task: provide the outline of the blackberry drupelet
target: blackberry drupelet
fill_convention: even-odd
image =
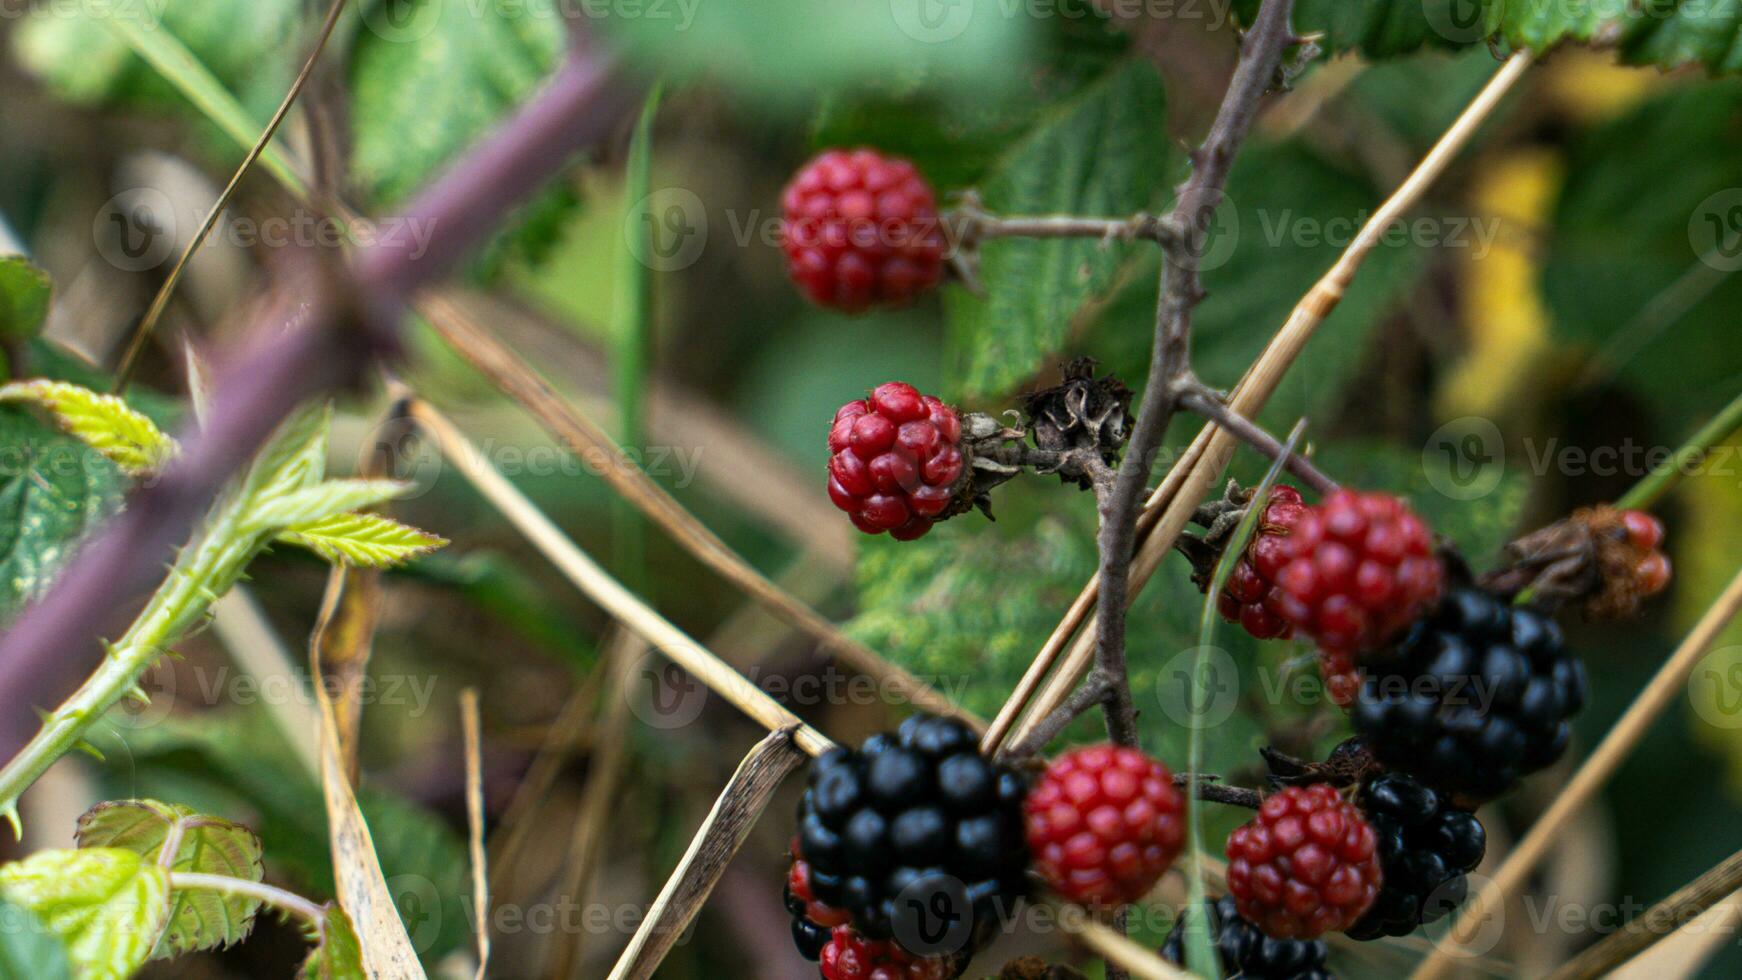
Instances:
[[[799,810],[799,851],[807,865],[809,890],[816,900],[845,910],[855,930],[874,940],[893,939],[916,955],[935,956],[970,951],[988,937],[1027,889],[1028,851],[1024,841],[1022,805],[1028,787],[1016,772],[980,757],[973,733],[958,720],[918,715],[905,720],[896,735],[875,735],[858,750],[836,749],[815,762]]]
[[[1369,742],[1376,758],[1391,770],[1405,772],[1462,804],[1474,804],[1502,795],[1523,776],[1549,766],[1563,754],[1570,737],[1568,721],[1583,706],[1586,684],[1583,663],[1564,648],[1560,629],[1541,611],[1513,606],[1475,587],[1450,590],[1433,614],[1415,626],[1388,657],[1369,659],[1361,693],[1351,711],[1352,726]]]
[[[1224,896],[1206,905],[1212,942],[1216,946],[1224,974],[1244,980],[1333,980],[1333,975],[1325,968],[1329,950],[1324,941],[1279,939],[1264,935],[1257,927],[1239,915],[1233,896]],[[1161,950],[1161,957],[1181,966],[1185,965],[1185,919],[1182,915],[1175,922]]]
[[[1404,773],[1384,773],[1366,782],[1356,799],[1377,834],[1384,876],[1381,890],[1371,909],[1346,932],[1354,939],[1365,940],[1408,935],[1420,925],[1438,920],[1463,902],[1467,888],[1466,874],[1479,864],[1486,850],[1485,830],[1474,814],[1453,806],[1447,799]]]

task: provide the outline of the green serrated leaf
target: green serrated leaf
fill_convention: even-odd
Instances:
[[[1163,124],[1165,98],[1159,77],[1149,63],[1135,58],[1119,61],[1104,77],[1048,112],[987,171],[979,188],[987,208],[995,213],[1124,216],[1151,206],[1167,180],[1168,148]],[[1134,245],[1090,241],[1009,239],[984,243],[979,274],[986,293],[980,297],[961,287],[949,289],[945,298],[960,390],[968,397],[998,394],[1033,376],[1047,358],[1059,352],[1072,325],[1087,306],[1114,286],[1122,266],[1138,252]]]
[[[355,40],[349,71],[354,176],[370,206],[391,207],[421,188],[537,89],[561,59],[566,33],[554,0],[479,5],[469,0],[410,0],[378,7],[365,15]],[[520,230],[487,250],[486,269],[499,264],[504,248],[538,261],[560,237],[560,231],[580,202],[573,189],[559,184],[542,193],[514,215]],[[406,227],[399,232],[414,235],[419,229]]]
[[[71,958],[75,980],[124,980],[145,963],[170,917],[170,887],[167,873],[132,850],[116,848],[41,851],[22,861],[0,866],[0,896],[33,912],[59,936]]]
[[[310,549],[333,563],[370,567],[386,567],[398,564],[445,546],[448,540],[383,516],[366,513],[342,513],[321,520],[295,525],[279,535],[278,540]]]
[[[174,715],[149,728],[120,733],[101,729],[92,735],[117,759],[129,760],[102,771],[109,792],[176,799],[205,812],[247,812],[273,866],[306,885],[309,894],[334,894],[333,865],[328,841],[325,805],[320,786],[305,774],[282,733],[262,706],[187,716]],[[466,940],[469,887],[465,844],[441,818],[420,805],[382,791],[365,788],[359,795],[385,876],[392,885],[404,888],[402,908],[406,926],[429,969]],[[381,690],[377,711],[390,699],[404,698],[414,708],[421,693]]]
[[[0,340],[13,343],[27,339],[37,333],[46,319],[52,292],[52,285],[47,273],[20,256],[0,256]]]
[[[260,839],[246,827],[221,818],[205,815],[185,806],[148,800],[102,802],[80,817],[75,838],[80,848],[116,847],[134,851],[152,863],[163,864],[162,852],[172,834],[180,837],[170,870],[218,875],[258,882],[264,877]],[[154,953],[156,959],[171,958],[194,950],[226,947],[248,936],[261,903],[256,899],[207,891],[177,891],[169,924]]]
[[[1671,68],[1698,63],[1713,74],[1734,74],[1742,71],[1742,5],[1730,0],[1642,0],[1621,41],[1622,58],[1625,62]]]
[[[114,465],[81,442],[54,429],[22,409],[0,406],[0,445],[8,448],[0,457],[0,622],[10,618],[22,605],[42,591],[85,535],[119,507],[124,479]]]
[[[360,943],[348,916],[335,902],[325,905],[326,916],[320,926],[308,929],[308,937],[313,947],[297,975],[298,980],[367,980],[362,963]]]
[[[159,470],[177,451],[177,444],[144,415],[130,408],[121,398],[65,382],[34,380],[0,385],[0,401],[35,405],[47,410],[61,427],[102,454],[130,476],[144,476]]]
[[[380,479],[335,479],[285,493],[263,496],[247,517],[257,527],[279,529],[311,524],[352,511],[377,505],[405,493],[409,485],[400,481]]]
[[[71,968],[64,945],[49,927],[30,910],[0,898],[0,978],[7,980],[70,980]]]

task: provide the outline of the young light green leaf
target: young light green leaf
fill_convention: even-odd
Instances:
[[[47,411],[62,428],[99,452],[131,476],[143,476],[158,471],[177,451],[177,444],[144,415],[132,409],[119,397],[99,393],[71,383],[43,380],[33,380],[0,385],[0,402],[36,405]]]
[[[325,905],[326,916],[318,929],[311,930],[308,937],[313,947],[298,974],[298,980],[367,980],[362,963],[360,943],[348,916],[336,902]]]
[[[283,423],[251,466],[242,484],[243,494],[257,497],[305,488],[318,482],[325,474],[332,410],[330,404],[305,406]]]
[[[71,958],[75,980],[125,980],[148,959],[170,917],[169,874],[134,851],[118,848],[41,851],[24,860],[0,866],[0,896],[30,910],[59,936]]]
[[[410,485],[401,481],[378,479],[340,479],[326,481],[286,493],[262,498],[249,516],[252,525],[264,528],[286,529],[315,523],[337,515],[382,503],[406,492]]]
[[[0,898],[0,978],[23,980],[70,980],[71,968],[64,945],[51,929],[29,910]]]
[[[392,566],[445,546],[448,540],[383,516],[367,513],[341,513],[324,519],[293,526],[278,535],[277,540],[310,549],[333,563],[370,567]]]
[[[0,443],[12,451],[0,455],[0,622],[10,618],[21,606],[43,590],[83,537],[120,504],[123,479],[113,464],[77,440],[54,429],[30,413],[17,408],[0,406]]]
[[[17,342],[35,335],[46,319],[53,287],[47,273],[20,256],[9,255],[0,257],[0,341]]]
[[[201,814],[188,807],[148,800],[102,802],[85,813],[78,822],[76,841],[81,848],[116,847],[134,851],[153,863],[164,865],[163,850],[173,838],[176,849],[168,870],[218,875],[258,882],[263,878],[262,849],[258,837],[248,828],[220,818]],[[260,900],[210,891],[176,891],[169,925],[152,956],[161,960],[196,950],[226,947],[244,939],[251,930]]]
[[[985,175],[980,188],[988,210],[1003,214],[1064,214],[1125,216],[1154,205],[1168,178],[1164,92],[1155,69],[1138,57],[1118,61],[1103,77],[1046,113]],[[1009,240],[989,241],[982,246],[980,274],[985,296],[954,288],[945,295],[952,347],[961,363],[956,366],[965,394],[997,394],[1030,377],[1048,357],[1059,352],[1077,315],[1114,285],[1123,266],[1139,253],[1131,243],[1110,245],[1090,240]]]

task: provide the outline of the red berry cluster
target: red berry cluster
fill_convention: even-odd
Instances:
[[[1667,586],[1671,576],[1671,565],[1667,558],[1659,549],[1664,537],[1664,527],[1658,519],[1642,510],[1628,510],[1621,513],[1621,520],[1626,532],[1628,543],[1643,555],[1633,566],[1633,579],[1639,594],[1645,597],[1660,592]]]
[[[1348,929],[1373,903],[1383,882],[1377,835],[1358,809],[1329,785],[1317,784],[1307,787],[1289,787],[1265,799],[1255,819],[1232,833],[1227,842],[1227,883],[1241,914],[1271,937],[1307,940],[1327,932]]]
[[[1288,636],[1297,630],[1314,640],[1321,650],[1321,666],[1334,701],[1346,706],[1358,692],[1357,657],[1385,643],[1422,614],[1440,594],[1444,572],[1427,525],[1399,498],[1381,493],[1338,489],[1317,506],[1306,504],[1292,487],[1277,487],[1270,497],[1259,532],[1234,570],[1218,603],[1222,614],[1260,638]]]
[[[1131,748],[1100,745],[1073,751],[1054,760],[1024,804],[1026,834],[1036,870],[1063,896],[1087,906],[1109,907],[1142,899],[1177,858],[1183,841],[1183,801],[1166,766]]]
[[[838,926],[818,958],[823,980],[947,980],[955,974],[951,959],[941,957],[922,958],[909,953],[893,941],[877,941],[869,939],[847,926]]]
[[[888,382],[875,388],[869,399],[850,402],[838,410],[830,431],[829,495],[837,507],[848,513],[856,527],[868,534],[888,532],[897,540],[911,540],[924,535],[949,505],[966,464],[960,447],[961,424],[957,413],[937,398],[922,395],[907,383]]]
[[[782,241],[791,276],[810,299],[819,304],[855,313],[874,305],[899,305],[940,282],[945,244],[931,188],[910,162],[861,149],[826,151],[802,167],[783,193]]]

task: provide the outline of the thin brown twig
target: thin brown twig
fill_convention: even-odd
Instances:
[[[1257,417],[1282,377],[1341,298],[1359,268],[1392,224],[1408,212],[1451,164],[1534,61],[1528,50],[1513,55],[1458,117],[1402,185],[1379,208],[1334,265],[1303,298],[1234,391],[1229,407],[1246,418]],[[1094,631],[1078,633],[1096,607],[1101,578],[1099,574],[1087,584],[1045,644],[982,741],[992,751],[1008,740],[1024,740],[1031,726],[1060,706],[1091,663],[1095,652]],[[1140,542],[1130,566],[1132,595],[1141,589],[1167,555],[1201,499],[1217,481],[1236,445],[1235,437],[1207,424],[1149,499],[1138,523]]]
[[[1180,188],[1176,204],[1166,221],[1175,233],[1162,243],[1166,255],[1161,276],[1149,377],[1123,461],[1105,492],[1096,487],[1102,522],[1098,536],[1100,586],[1096,664],[1111,684],[1103,707],[1110,737],[1121,744],[1136,744],[1135,710],[1126,671],[1125,616],[1138,513],[1156,456],[1180,394],[1179,383],[1190,375],[1189,344],[1192,311],[1204,296],[1197,266],[1211,217],[1223,200],[1225,184],[1235,157],[1250,130],[1262,98],[1273,83],[1285,48],[1293,39],[1290,25],[1293,0],[1266,0],[1250,30],[1242,37],[1240,58],[1209,133],[1193,155],[1193,173]]]
[[[1689,677],[1717,636],[1742,609],[1742,568],[1589,756],[1491,877],[1472,895],[1446,935],[1412,975],[1412,980],[1431,980],[1445,975],[1470,928],[1479,925],[1517,889],[1558,839],[1564,826],[1591,800],[1637,746],[1660,715],[1684,691]]]
[[[246,176],[270,144],[309,80],[340,18],[347,0],[332,0],[314,44],[292,84],[258,139],[251,148],[205,216],[200,226],[159,288],[152,302],[134,330],[115,372],[114,390],[118,395],[126,390],[145,345],[165,311],[173,293],[192,259],[206,241]]]
[[[1256,449],[1267,458],[1274,461],[1284,456],[1285,448],[1279,440],[1249,419],[1236,413],[1211,391],[1200,384],[1189,389],[1181,396],[1180,407],[1199,415]],[[1284,465],[1286,470],[1322,496],[1338,490],[1338,484],[1305,457],[1296,453],[1288,453]]]

